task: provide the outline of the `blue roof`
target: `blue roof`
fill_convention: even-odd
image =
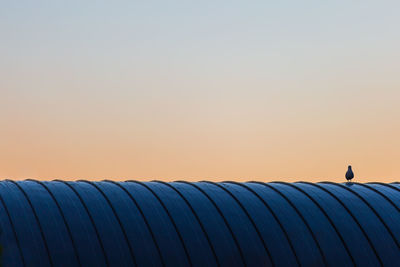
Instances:
[[[400,185],[377,183],[364,184],[308,183],[304,182],[292,183],[275,182],[271,183],[250,182],[246,183],[226,182],[221,183],[203,182],[194,183],[184,182],[140,182],[136,181],[118,182],[110,181],[92,182],[38,181],[30,180],[16,181],[0,181],[0,218],[2,254],[2,266],[213,266],[368,266],[398,266],[400,261]]]

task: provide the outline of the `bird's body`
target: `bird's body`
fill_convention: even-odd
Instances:
[[[345,178],[348,180],[346,181],[350,181],[354,178],[354,174],[352,170],[352,168],[349,164],[348,169],[346,173]]]

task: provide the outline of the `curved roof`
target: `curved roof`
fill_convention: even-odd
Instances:
[[[308,183],[304,182],[292,183],[275,182],[271,183],[250,182],[246,183],[225,182],[221,183],[201,182],[197,183],[179,182],[168,183],[160,182],[115,182],[111,181],[93,182],[84,181],[74,182],[57,181],[43,182],[30,180],[16,181],[0,181],[0,222],[1,229],[0,242],[3,248],[2,259],[4,266],[252,266],[327,266],[397,266],[400,260],[400,184],[362,184]]]

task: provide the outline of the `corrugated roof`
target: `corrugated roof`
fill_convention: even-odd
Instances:
[[[378,183],[364,184],[308,183],[304,182],[292,183],[275,182],[271,183],[249,182],[245,183],[229,182],[218,183],[206,182],[191,183],[183,181],[168,183],[158,181],[150,182],[128,181],[124,182],[104,181],[98,182],[80,181],[76,182],[56,181],[7,181],[0,181],[0,222],[1,229],[0,242],[3,248],[2,259],[4,266],[295,266],[299,265],[306,266],[398,266],[400,259],[400,185]]]

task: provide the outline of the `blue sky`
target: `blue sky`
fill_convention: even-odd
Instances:
[[[398,29],[400,4],[396,1],[274,1],[200,1],[3,1],[0,10],[0,74],[0,121],[3,131],[0,143],[3,153],[0,157],[1,175],[9,177],[63,178],[68,177],[89,178],[93,176],[142,178],[205,177],[209,179],[251,177],[259,179],[341,177],[342,167],[352,162],[366,179],[399,177],[396,159],[399,155],[400,143],[397,138],[400,132],[398,100],[400,96],[400,35]]]

